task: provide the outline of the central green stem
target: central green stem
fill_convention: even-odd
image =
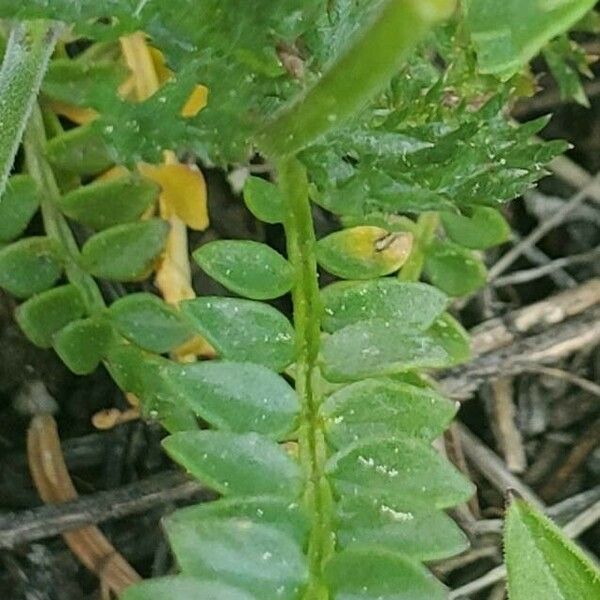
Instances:
[[[312,518],[308,549],[310,576],[309,586],[304,596],[305,600],[324,600],[329,597],[323,579],[323,567],[333,550],[331,489],[325,475],[325,464],[327,455],[322,421],[318,413],[321,400],[317,364],[320,342],[320,319],[321,313],[315,247],[316,242],[308,193],[308,184],[305,169],[298,160],[291,158],[278,163],[279,184],[284,195],[286,220],[284,224],[287,242],[288,257],[295,272],[295,283],[292,293],[297,351],[295,377],[297,393],[301,403],[301,417],[299,429],[299,451],[306,482],[304,501]]]

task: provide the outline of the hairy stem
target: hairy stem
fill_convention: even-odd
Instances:
[[[6,184],[30,114],[39,90],[62,25],[45,21],[33,21],[22,23],[17,23],[11,31],[0,72],[0,134],[0,200],[4,192]]]
[[[433,239],[435,232],[439,225],[440,220],[438,212],[428,212],[422,214],[418,219],[416,228],[414,233],[413,248],[410,256],[399,274],[400,279],[404,281],[419,281],[424,267],[426,251]]]
[[[326,448],[322,422],[318,414],[321,398],[318,382],[317,363],[320,341],[320,318],[321,312],[317,268],[315,256],[315,240],[311,209],[308,196],[308,183],[304,167],[295,159],[287,159],[278,163],[279,183],[285,199],[286,216],[285,229],[287,241],[288,257],[295,271],[295,284],[292,292],[297,350],[297,356],[295,377],[297,393],[301,403],[301,419],[299,431],[299,442],[300,458],[306,480],[305,503],[313,519],[308,551],[310,574],[310,583],[304,600],[325,600],[328,596],[323,580],[323,565],[333,550],[331,489],[325,475]]]

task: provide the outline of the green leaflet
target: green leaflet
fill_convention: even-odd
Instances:
[[[181,308],[199,332],[203,336],[213,345],[223,358],[243,362],[255,362],[280,372],[293,361],[295,352],[294,341],[294,330],[288,319],[273,307],[255,301],[217,297],[204,297],[182,303]]]
[[[325,331],[332,333],[346,326],[370,319],[377,318],[391,321],[400,326],[405,326],[406,332],[423,331],[429,328],[435,319],[445,310],[448,301],[445,295],[436,288],[420,283],[409,283],[400,281],[394,278],[381,278],[363,282],[350,281],[331,284],[321,291],[323,310],[322,326]]]
[[[168,222],[158,219],[144,221],[115,226],[96,234],[87,241],[82,248],[81,257],[82,266],[89,272],[96,277],[119,281],[133,281],[145,278],[150,273],[155,262],[163,250],[169,230]]]
[[[408,384],[384,379],[365,379],[344,387],[330,396],[321,407],[320,413],[325,421],[325,430],[328,442],[335,448],[341,448],[358,440],[368,437],[402,434],[431,441],[443,433],[456,413],[458,407],[432,390],[419,388]]]
[[[449,358],[449,366],[453,366],[467,362],[471,357],[470,337],[467,332],[454,317],[446,313],[437,319],[427,333],[431,338],[445,350]]]
[[[62,275],[63,269],[56,247],[48,237],[30,237],[22,239],[0,249],[0,286],[10,293],[19,298],[27,298],[37,293],[45,291],[54,285]]]
[[[481,72],[494,74],[504,79],[508,79],[533,58],[542,48],[552,38],[568,30],[597,3],[593,0],[543,0],[525,3],[514,0],[506,0],[501,3],[491,0],[467,0],[465,4],[467,25],[470,30],[473,43],[477,51]]]
[[[8,242],[13,240],[23,233],[39,206],[40,199],[35,181],[29,175],[14,175],[8,179],[5,192],[0,203],[0,242]]]
[[[171,457],[193,475],[225,495],[275,494],[290,498],[296,497],[300,493],[301,480],[299,466],[278,444],[254,433],[240,434],[216,431],[195,431],[177,433],[165,439],[163,445]]]
[[[57,203],[62,212],[70,218],[80,222],[95,230],[100,230],[124,223],[138,220],[147,209],[158,199],[160,188],[150,181],[134,174],[129,175],[112,180],[95,182],[79,187],[60,198]]]
[[[108,315],[111,323],[120,334],[144,349],[161,354],[169,351],[181,345],[191,338],[195,332],[179,312],[155,295],[146,293],[138,293],[129,295],[114,302],[109,308]]]
[[[206,273],[230,290],[240,295],[257,300],[264,300],[278,297],[290,291],[292,284],[292,269],[286,259],[267,245],[258,242],[250,241],[218,240],[205,245],[196,250],[193,255],[195,260]]]
[[[512,499],[507,512],[504,539],[509,591],[512,600],[527,600],[536,597],[552,600],[575,600],[600,597],[600,571],[576,544],[567,538],[558,527],[536,509],[520,499]]]
[[[177,598],[177,600],[221,600],[260,600],[256,597],[246,592],[218,582],[183,576],[176,576],[145,581],[135,586],[130,586],[120,596],[122,600],[164,600],[169,597]]]
[[[441,216],[445,231],[451,240],[463,246],[473,249],[486,249],[503,243],[509,239],[510,233],[510,227],[500,212],[488,207],[474,207],[472,217],[447,212],[443,212]]]
[[[196,415],[222,430],[240,432],[252,431],[278,439],[292,431],[299,408],[298,400],[293,389],[284,379],[262,365],[250,363],[240,363],[224,361],[206,361],[188,365],[174,366],[168,378]]]
[[[255,217],[264,222],[272,224],[284,222],[283,200],[279,189],[273,184],[261,178],[250,176],[246,181],[243,192],[245,204]]]

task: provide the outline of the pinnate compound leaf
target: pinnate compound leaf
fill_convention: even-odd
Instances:
[[[113,332],[110,326],[101,319],[88,318],[73,321],[57,332],[53,338],[53,347],[61,359],[71,371],[78,375],[83,375],[91,373],[95,370],[105,355],[113,337]]]
[[[204,245],[197,249],[193,255],[194,259],[205,272],[228,289],[242,296],[257,300],[264,300],[276,298],[290,291],[293,281],[292,268],[288,261],[277,252],[265,244],[248,240],[218,240]]]
[[[284,221],[284,216],[283,199],[280,191],[278,187],[272,183],[258,177],[250,176],[246,181],[243,192],[244,200],[249,210],[255,217],[264,222],[272,224],[281,223]]]
[[[487,249],[505,242],[509,239],[511,230],[509,225],[503,216],[498,210],[488,207],[474,207],[471,217],[448,212],[442,212],[441,216],[445,231],[451,240],[467,248],[476,249]]]
[[[393,438],[377,438],[360,440],[341,450],[329,459],[326,470],[339,494],[343,496],[359,497],[376,499],[383,503],[401,506],[406,510],[417,508],[434,508],[443,509],[465,501],[473,494],[473,486],[426,442],[413,438],[399,435]]]
[[[142,348],[160,354],[170,351],[190,339],[194,334],[193,330],[180,313],[157,296],[147,293],[135,293],[119,299],[110,306],[108,313],[111,322],[119,333]]]
[[[27,175],[14,175],[8,179],[7,186],[5,191],[0,201],[0,242],[8,242],[18,237],[23,233],[39,206],[40,201],[37,187],[33,178]]]
[[[241,362],[252,362],[263,365],[277,371],[281,371],[293,361],[295,353],[293,327],[287,318],[273,307],[255,301],[221,297],[204,297],[184,302],[180,305],[200,334],[207,339],[223,358]]]
[[[52,346],[54,334],[74,320],[85,315],[85,307],[81,297],[76,287],[69,284],[52,289],[33,296],[18,307],[15,315],[20,327],[29,339],[36,345],[43,348],[48,348]]]
[[[81,257],[82,266],[96,277],[119,281],[133,281],[142,279],[149,275],[154,265],[164,248],[169,230],[169,225],[165,221],[158,219],[144,221],[114,226],[91,237],[83,246]]]
[[[442,434],[456,413],[458,407],[432,390],[386,379],[366,379],[344,387],[328,397],[321,408],[321,415],[324,419],[326,435],[329,442],[336,448],[341,448],[360,439],[371,437],[393,436],[397,434],[417,437],[427,441],[432,441]]]
[[[177,433],[163,440],[163,445],[170,456],[194,476],[222,494],[238,496],[242,495],[271,494],[294,498],[300,493],[301,475],[299,465],[276,443],[255,433],[240,434],[216,431],[194,431]]]
[[[412,235],[408,233],[391,233],[378,227],[370,226],[360,226],[333,233],[317,242],[316,253],[319,264],[327,271],[339,277],[347,279],[369,279],[386,275],[398,271],[406,261],[410,253],[412,245]]]
[[[458,554],[465,550],[469,544],[466,536],[446,513],[429,509],[408,511],[395,508],[391,505],[367,499],[346,497],[341,499],[338,509],[339,528],[337,532],[337,538],[341,548],[346,548],[356,544],[381,548],[394,552],[398,552],[412,558],[427,561],[440,559]]]
[[[95,230],[100,230],[139,219],[148,208],[158,199],[159,188],[148,180],[132,174],[105,181],[98,181],[79,187],[63,196],[57,201],[57,205],[65,215]]]
[[[465,296],[484,286],[487,280],[487,270],[481,259],[471,251],[457,244],[436,239],[429,247],[426,256],[425,271],[428,277],[434,285],[451,296]]]
[[[223,582],[244,590],[263,600],[295,600],[308,577],[306,558],[297,542],[277,527],[240,516],[228,518],[206,518],[193,523],[167,519],[166,531],[181,568],[184,574]]]
[[[402,282],[395,278],[382,278],[363,282],[350,281],[331,284],[321,291],[322,303],[324,307],[322,325],[324,330],[331,333],[350,325],[366,320],[376,318],[388,320],[399,326],[405,326],[407,332],[423,331],[430,327],[434,321],[446,308],[448,301],[444,294],[432,286],[421,283]]]
[[[544,600],[580,600],[600,597],[600,571],[576,544],[567,538],[559,528],[536,509],[520,499],[514,499],[510,504],[507,514],[504,535],[505,555],[508,574],[508,586],[511,600],[529,600],[533,598],[544,598]]]
[[[343,551],[335,556],[326,567],[325,577],[331,587],[335,600],[444,600],[445,594],[442,585],[423,567],[403,555],[372,547],[359,547]]]
[[[27,237],[0,249],[0,287],[18,298],[27,298],[37,293],[45,291],[54,285],[62,275],[63,268],[54,244],[46,237]]]
[[[272,437],[276,439],[292,431],[299,408],[299,403],[294,390],[283,378],[264,366],[252,363],[240,363],[224,361],[205,361],[187,365],[174,366],[169,377],[174,387],[186,401],[195,414],[218,428],[239,433],[251,431]]]
[[[223,583],[186,576],[170,576],[151,580],[147,580],[129,587],[120,595],[121,600],[164,600],[171,598],[182,600],[260,600],[247,592]]]

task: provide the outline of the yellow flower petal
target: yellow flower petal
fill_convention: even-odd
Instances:
[[[159,184],[162,188],[161,201],[190,228],[201,231],[207,228],[209,224],[206,183],[202,174],[197,168],[183,164],[166,164],[157,166],[144,163],[137,166],[140,172],[145,176]]]
[[[207,104],[208,98],[208,87],[201,85],[196,85],[192,93],[182,109],[181,114],[182,116],[187,118],[196,116]]]
[[[107,181],[116,179],[124,176],[128,174],[129,172],[126,167],[119,165],[112,167],[95,178],[96,181]]]
[[[57,114],[65,117],[79,125],[87,124],[95,119],[99,116],[97,111],[91,108],[86,108],[73,105],[63,102],[54,100],[49,103],[50,108]]]
[[[162,84],[166,82],[172,78],[174,74],[166,65],[166,61],[162,52],[154,47],[150,46],[149,49],[152,60],[158,79],[159,83]]]

